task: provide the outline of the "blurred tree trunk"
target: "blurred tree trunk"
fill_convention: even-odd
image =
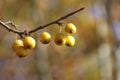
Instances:
[[[98,54],[96,55],[97,59],[98,64],[97,62],[97,64],[100,72],[100,76],[101,80],[112,80],[112,69],[111,65],[112,67],[111,56],[111,49],[110,44],[107,38],[108,38],[108,24],[106,18],[107,13],[106,15],[105,1],[99,0],[92,0],[93,2],[92,1],[93,16],[95,18],[96,22],[96,31],[99,37],[100,36],[102,39],[102,41],[98,49]]]
[[[106,0],[106,2],[104,1],[97,0],[93,0],[94,3],[91,3],[94,5],[93,8],[98,10],[95,11],[94,9],[93,13],[95,14],[94,16],[97,22],[98,22],[97,25],[98,27],[96,28],[100,29],[105,30],[106,25],[105,24],[105,23],[109,25],[111,29],[113,34],[112,33],[112,37],[113,37],[115,42],[115,46],[111,48],[110,45],[110,44],[107,38],[108,36],[107,34],[107,37],[105,33],[101,33],[104,34],[104,36],[102,35],[104,43],[102,44],[101,45],[99,49],[99,51],[97,55],[98,59],[98,65],[100,69],[101,79],[104,80],[117,80],[117,76],[116,61],[116,55],[115,53],[116,49],[112,50],[112,51],[111,53],[111,49],[115,48],[116,47],[117,49],[118,44],[117,46],[117,41],[115,36],[111,22],[110,7],[111,3],[110,5],[111,0]],[[113,64],[112,63],[110,58],[112,57]],[[102,16],[107,16],[107,20],[105,17]],[[110,67],[114,66],[113,67],[113,68]],[[101,36],[100,34],[99,36]],[[112,73],[111,71],[112,69]],[[112,53],[112,56],[111,55]]]
[[[115,9],[117,7],[115,7],[116,5],[113,6],[113,4],[117,4],[115,3],[120,4],[117,2],[120,2],[119,0],[106,0],[106,5],[105,3],[106,7],[107,14],[107,18],[109,25],[110,29],[111,29],[113,40],[114,42],[112,43],[114,43],[112,47],[113,47],[113,50],[111,51],[113,51],[111,55],[113,62],[113,74],[112,72],[113,76],[113,80],[119,80],[118,76],[120,76],[118,74],[119,70],[118,72],[119,69],[118,64],[119,60],[118,62],[119,58],[118,56],[119,56],[118,52],[120,51],[118,51],[120,46],[119,41],[117,37],[117,35],[115,29],[116,26],[113,26],[113,24],[117,18],[116,19],[112,17],[116,16],[117,15],[113,15],[112,12],[117,13],[117,9]],[[113,9],[111,8],[115,8]]]

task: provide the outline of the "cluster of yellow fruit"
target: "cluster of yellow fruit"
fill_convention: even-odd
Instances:
[[[18,57],[23,57],[27,56],[28,53],[27,50],[32,49],[35,47],[36,43],[35,39],[33,37],[29,36],[25,36],[23,39],[23,40],[18,39],[13,42],[12,47],[13,51],[15,52]],[[66,45],[70,47],[74,46],[75,44],[75,40],[73,36],[70,35],[76,33],[76,26],[74,24],[70,23],[68,23],[65,27],[65,31],[70,34],[67,35],[67,36],[62,33],[61,32],[57,34],[54,38],[54,40],[55,44],[61,46]],[[40,36],[39,38],[41,43],[46,44],[50,43],[51,39],[52,39],[51,35],[47,32],[43,32]]]
[[[15,52],[18,57],[23,57],[27,56],[28,52],[26,51],[29,49],[33,49],[35,47],[36,43],[35,39],[30,36],[27,36],[22,40],[19,39],[14,41],[12,45],[12,48],[14,52]]]
[[[57,34],[54,38],[54,40],[55,44],[61,46],[66,45],[70,47],[71,47],[75,45],[75,38],[69,34],[73,34],[76,33],[76,26],[74,24],[70,23],[68,23],[65,27],[65,31],[68,33],[70,33],[66,36],[65,34],[61,33],[61,30],[60,33]],[[44,44],[48,44],[51,40],[52,39],[50,34],[47,32],[43,32],[40,36],[40,42]]]

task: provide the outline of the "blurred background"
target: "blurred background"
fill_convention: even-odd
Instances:
[[[11,32],[9,32],[4,28],[0,25],[0,80],[120,80],[120,24],[120,0],[0,0],[0,20],[3,21],[11,21],[17,25],[19,25],[19,27],[17,27],[20,31],[33,29],[39,26],[39,25],[43,25],[56,19],[70,12],[78,9],[85,6],[85,10],[82,11],[62,21],[62,22],[66,24],[70,22],[71,22],[76,25],[77,29],[77,33],[73,35],[75,37],[76,41],[76,45],[73,47],[62,46],[58,46],[54,43],[53,39],[50,44],[45,45],[39,42],[39,35],[44,31],[48,32],[53,36],[59,32],[59,26],[57,25],[52,25],[44,29],[38,31],[31,35],[32,36],[36,39],[37,43],[37,45],[35,49],[29,51],[29,52],[28,56],[24,58],[20,58],[15,55],[11,48],[12,44],[15,39],[15,34]]]

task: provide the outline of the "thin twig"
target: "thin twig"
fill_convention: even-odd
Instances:
[[[118,62],[116,62],[120,59],[117,60],[117,56],[116,52],[119,48],[120,47],[119,40],[118,41],[117,37],[114,26],[112,26],[112,15],[110,13],[112,9],[111,8],[112,4],[113,5],[112,1],[113,3],[113,0],[106,0],[105,7],[106,5],[107,19],[109,26],[110,24],[109,28],[111,29],[111,33],[113,38],[114,46],[111,47],[113,47],[111,55],[112,61],[112,66],[113,64],[112,71],[112,78],[114,78],[110,80],[118,80],[119,71],[117,70],[119,69]]]
[[[17,25],[10,21],[5,22],[3,23],[9,24],[15,28],[16,31],[18,26],[19,25]]]
[[[30,34],[44,28],[54,24],[59,24],[57,25],[62,24],[59,22],[73,15],[74,14],[79,12],[85,9],[84,7],[82,8],[81,8],[77,10],[67,14],[68,15],[63,16],[58,19],[44,25],[40,26],[39,26],[36,28],[32,30],[28,31],[24,30],[25,31],[20,31],[12,29],[11,29],[9,25],[8,25],[4,22],[0,21],[0,25],[5,28],[9,31],[15,33],[16,33],[22,37],[22,35],[24,35],[26,31],[28,35],[29,34]],[[15,25],[14,23],[13,25]]]
[[[84,8],[81,8],[68,14],[64,16],[63,16],[56,20],[42,26],[40,26],[33,30],[29,31],[29,33],[32,33],[40,29],[42,29],[53,24],[57,24],[61,22],[58,21],[61,21],[69,17],[78,12],[82,11]]]
[[[0,25],[7,29],[9,31],[14,33],[21,34],[21,35],[25,33],[23,32],[21,32],[17,30],[11,29],[10,26],[9,26],[5,23],[1,21],[0,20]]]

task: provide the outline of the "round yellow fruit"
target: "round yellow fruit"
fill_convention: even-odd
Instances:
[[[13,52],[14,51],[18,48],[18,47],[23,46],[23,41],[21,40],[15,40],[12,45]]]
[[[15,53],[17,56],[22,58],[26,56],[27,56],[28,52],[27,53],[27,49],[22,46],[21,46],[17,48],[16,47]]]
[[[30,36],[26,36],[23,40],[23,44],[25,48],[29,49],[33,49],[35,47],[36,43],[35,39]]]
[[[47,32],[43,32],[40,36],[40,42],[44,44],[48,44],[51,40],[51,35]]]
[[[74,37],[69,35],[69,36],[66,37],[66,45],[70,47],[74,46],[75,44],[75,38]]]
[[[68,33],[72,34],[76,33],[76,26],[74,24],[70,23],[68,23],[65,27],[65,31]]]
[[[60,33],[59,34],[55,36],[54,41],[56,44],[57,45],[61,46],[65,45],[66,42],[65,35]]]

